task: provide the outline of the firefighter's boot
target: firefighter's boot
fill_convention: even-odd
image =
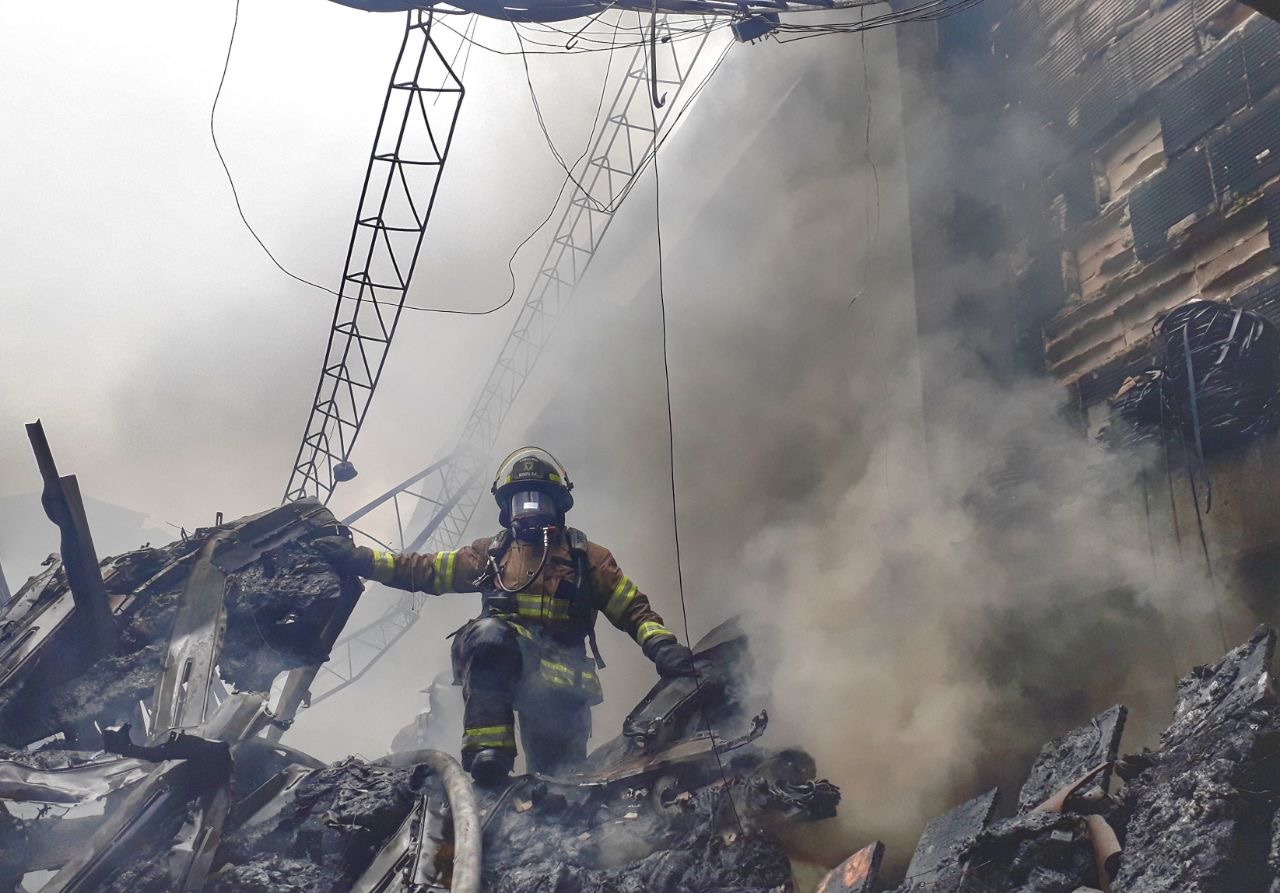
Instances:
[[[493,784],[506,777],[513,767],[516,751],[513,703],[522,670],[522,660],[516,633],[507,622],[486,616],[471,623],[459,635],[455,644],[457,664],[462,676],[464,700],[464,733],[462,747],[462,764],[480,784]]]
[[[470,758],[469,771],[476,783],[484,788],[496,786],[508,778],[514,766],[515,750],[506,748],[487,748],[469,752]]]

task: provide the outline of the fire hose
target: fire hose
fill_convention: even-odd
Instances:
[[[424,749],[394,754],[378,762],[396,768],[424,764],[438,775],[443,785],[453,822],[455,852],[451,888],[454,893],[479,893],[481,886],[482,842],[479,806],[470,777],[453,757],[441,751]]]

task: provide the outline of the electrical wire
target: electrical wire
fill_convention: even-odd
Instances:
[[[235,0],[233,23],[225,55],[224,64],[210,112],[209,125],[212,142],[229,184],[238,214],[245,227],[273,264],[282,272],[296,281],[340,298],[344,297],[334,290],[314,282],[296,274],[284,267],[267,246],[247,219],[241,201],[235,182],[218,142],[215,124],[215,117],[227,75],[238,26],[240,11],[240,0]]]
[[[548,213],[516,246],[508,260],[507,267],[511,285],[508,295],[497,305],[481,310],[429,307],[342,294],[332,289],[295,274],[280,263],[247,219],[234,178],[218,143],[215,122],[216,114],[228,71],[239,22],[240,0],[236,0],[232,27],[225,56],[223,68],[210,112],[210,132],[212,141],[232,193],[242,223],[266,255],[278,269],[290,278],[342,300],[361,301],[380,306],[395,307],[408,311],[467,316],[486,316],[503,309],[513,301],[518,283],[514,271],[514,263],[524,247],[538,235],[555,214],[570,178],[563,182]],[[468,47],[468,54],[464,59],[464,67],[470,56],[470,45],[479,45],[464,34],[438,20],[433,23],[442,25],[462,39]],[[595,138],[595,125],[582,155],[574,162],[574,167],[584,158]],[[595,116],[597,122],[607,88],[608,69]],[[611,71],[612,51],[608,65]]]
[[[567,179],[571,181],[594,208],[598,211],[605,211],[605,206],[594,197],[587,188],[574,174],[555,145],[549,133],[532,79],[527,53],[521,52],[521,60],[526,82],[538,124],[545,142],[553,157],[565,174]],[[513,22],[512,29],[519,46],[524,49],[523,38]]]
[[[680,600],[684,636],[687,647],[692,647],[684,583],[680,535],[675,455],[674,426],[665,295],[664,256],[661,221],[661,188],[658,158],[659,143],[657,139],[658,127],[655,107],[650,105],[655,142],[651,160],[653,172],[655,229],[657,252],[657,278],[660,312],[662,357],[667,421],[669,472],[673,534],[678,591]],[[740,835],[745,837],[746,833],[737,809],[711,725],[702,704],[702,679],[695,666],[694,679],[703,723],[711,739],[711,749],[715,758],[725,793]]]

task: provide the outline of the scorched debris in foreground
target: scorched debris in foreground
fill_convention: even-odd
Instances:
[[[789,825],[833,816],[840,797],[803,750],[763,747],[768,720],[741,686],[749,674],[748,640],[732,621],[712,631],[696,648],[700,679],[663,680],[630,713],[619,736],[597,748],[579,774],[563,779],[523,776],[498,789],[474,791],[450,757],[431,750],[327,765],[276,741],[361,594],[357,582],[337,576],[308,544],[337,526],[318,503],[302,501],[101,562],[113,633],[109,650],[83,647],[85,632],[61,562],[55,557],[2,607],[0,627],[0,890],[95,891],[373,891],[446,889],[511,893],[756,892],[793,890],[792,869],[777,832]],[[1276,893],[1280,886],[1280,712],[1270,674],[1276,634],[1261,629],[1250,641],[1181,681],[1175,718],[1157,752],[1121,757],[1125,710],[1117,706],[1047,744],[1034,763],[1011,818],[992,820],[999,792],[991,790],[928,823],[898,893],[1076,893],[1093,890],[1141,893]],[[870,842],[824,879],[821,893],[870,893],[889,880],[878,876],[884,847]],[[290,680],[273,699],[266,693],[281,672]]]
[[[283,730],[360,596],[358,582],[337,576],[308,543],[338,529],[330,512],[306,500],[196,533],[162,549],[145,548],[101,563],[114,648],[86,650],[84,624],[61,561],[55,557],[2,608],[0,634],[0,890],[95,891],[339,891],[477,889],[482,851],[485,890],[774,890],[790,886],[791,868],[774,832],[790,823],[834,816],[840,792],[816,776],[813,760],[799,749],[771,751],[758,744],[768,718],[748,709],[737,686],[748,659],[746,638],[732,622],[715,630],[697,646],[702,688],[687,678],[659,683],[628,717],[623,734],[599,748],[579,775],[566,779],[523,777],[496,791],[460,790],[452,759],[429,750],[372,762],[351,758],[329,767],[269,738]],[[268,693],[281,672],[289,679],[273,700]],[[463,877],[473,857],[475,878]]]

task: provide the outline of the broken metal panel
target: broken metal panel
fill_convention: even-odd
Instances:
[[[989,822],[999,797],[999,789],[991,790],[931,820],[926,826],[910,862],[907,873],[910,889],[926,888],[941,876],[943,869],[955,863],[967,847],[971,846]]]
[[[1156,98],[1165,150],[1172,156],[1190,146],[1247,103],[1248,95],[1245,79],[1245,62],[1243,46],[1239,40],[1231,39],[1214,50],[1200,66],[1163,85]]]
[[[883,843],[875,841],[852,855],[826,875],[817,887],[815,893],[871,893],[879,877],[880,865],[885,852],[885,847]]]
[[[996,788],[953,809],[949,812],[934,818],[927,824],[910,861],[902,891],[930,891],[944,874],[955,868],[966,852],[989,822],[1000,793]]]
[[[1097,716],[1089,724],[1066,733],[1048,742],[1036,758],[1018,797],[1018,811],[1024,813],[1036,808],[1055,792],[1097,765],[1112,762],[1117,758],[1127,712],[1123,706],[1115,705]],[[1097,780],[1105,790],[1106,776]]]
[[[42,769],[9,760],[0,761],[0,799],[72,804],[100,798],[140,780],[150,772],[151,767],[141,760],[115,757],[77,765]]]
[[[1275,50],[1280,43],[1280,22],[1260,17],[1243,28],[1242,41],[1248,78],[1250,98],[1254,102],[1259,102],[1272,90],[1280,85],[1280,54]]]
[[[1280,175],[1280,94],[1238,118],[1209,140],[1209,155],[1213,165],[1214,182],[1224,203],[1248,194],[1256,190],[1273,177]]]
[[[156,741],[168,734],[169,730],[197,726],[204,722],[225,624],[225,594],[227,582],[225,573],[211,562],[212,557],[223,540],[222,535],[214,535],[207,540],[187,580],[169,642],[164,672],[157,688],[152,716],[151,739]]]
[[[1129,208],[1135,251],[1140,259],[1149,260],[1157,256],[1165,247],[1170,229],[1188,217],[1212,207],[1215,200],[1214,181],[1211,175],[1208,155],[1198,147],[1170,162],[1166,170],[1133,189],[1129,197]]]
[[[263,694],[233,694],[198,731],[210,743],[223,743],[225,757],[219,757],[217,747],[201,748],[210,758],[200,758],[181,750],[158,764],[144,780],[133,786],[128,796],[95,833],[90,848],[79,852],[42,889],[42,893],[97,892],[128,861],[141,853],[154,852],[157,842],[162,844],[171,838],[174,831],[162,832],[184,816],[192,799],[205,798],[197,817],[202,839],[182,856],[170,860],[170,870],[181,889],[199,889],[204,879],[198,872],[207,869],[211,860],[210,844],[216,844],[216,834],[227,811],[227,800],[218,791],[230,782],[231,761],[229,757],[235,745],[258,732],[265,715],[265,700]],[[177,734],[170,741],[179,742]]]

